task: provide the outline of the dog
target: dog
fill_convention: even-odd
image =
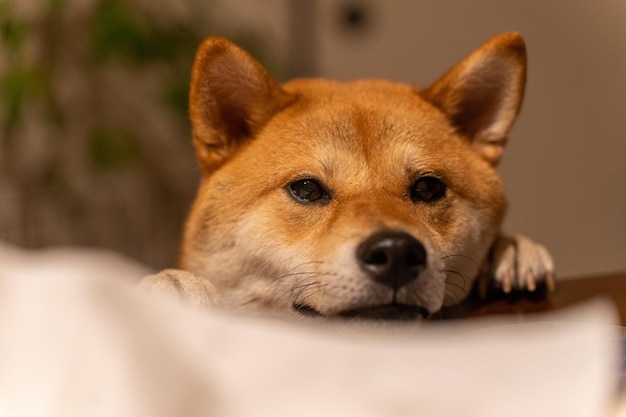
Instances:
[[[538,284],[554,288],[554,264],[546,248],[522,236],[508,237],[499,233],[507,206],[503,184],[495,169],[502,156],[509,131],[521,107],[526,77],[526,50],[523,38],[518,33],[504,33],[485,43],[425,89],[378,79],[337,82],[324,79],[297,79],[281,85],[249,54],[222,37],[208,37],[199,47],[192,70],[189,104],[194,145],[203,178],[187,221],[181,247],[180,270],[167,270],[144,279],[141,286],[152,291],[185,298],[195,305],[217,305],[228,310],[261,312],[298,317],[418,320],[433,315],[446,306],[459,305],[476,285],[483,295],[490,287],[506,293],[516,289],[534,291]]]

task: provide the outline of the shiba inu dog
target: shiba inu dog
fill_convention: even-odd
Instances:
[[[180,295],[199,305],[216,303],[227,309],[259,310],[298,316],[416,319],[462,301],[477,282],[483,291],[490,286],[508,292],[514,289],[534,290],[538,282],[554,286],[554,268],[549,253],[540,245],[520,236],[509,238],[499,233],[507,205],[503,185],[495,169],[502,155],[510,129],[521,107],[527,66],[524,40],[518,33],[504,33],[484,44],[425,90],[383,80],[361,80],[343,83],[320,79],[298,79],[280,86],[252,56],[222,37],[210,37],[200,45],[191,74],[190,107],[194,144],[203,177],[184,232],[179,270],[167,270],[144,279],[142,285],[156,291]]]

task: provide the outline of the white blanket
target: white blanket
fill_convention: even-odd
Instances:
[[[366,417],[370,416],[483,417],[596,417],[608,415],[615,400],[619,356],[614,311],[602,302],[575,311],[534,317],[534,323],[487,320],[469,320],[458,323],[386,328],[350,327],[309,322],[289,322],[278,319],[240,316],[216,311],[199,311],[137,294],[131,284],[146,271],[113,255],[95,256],[82,252],[62,258],[60,265],[46,253],[25,255],[5,246],[0,248],[0,417],[13,416],[150,416],[265,416]]]

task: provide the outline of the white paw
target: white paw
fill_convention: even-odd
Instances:
[[[143,278],[139,285],[139,289],[150,293],[166,297],[164,298],[183,300],[196,307],[208,307],[215,306],[217,302],[217,293],[216,289],[212,283],[205,279],[200,278],[187,271],[172,269],[166,269],[156,274],[147,276]]]
[[[541,245],[521,235],[517,235],[513,237],[499,236],[494,243],[492,250],[492,259],[490,273],[491,279],[495,282],[495,286],[500,288],[505,294],[515,290],[521,290],[534,291],[539,283],[544,283],[548,291],[555,291],[555,272],[553,260],[548,251]]]

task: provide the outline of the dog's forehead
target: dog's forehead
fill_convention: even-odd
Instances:
[[[368,80],[345,83],[330,82],[323,80],[307,80],[287,85],[287,90],[298,95],[298,101],[279,116],[274,124],[279,131],[271,133],[282,137],[283,149],[291,148],[295,151],[315,156],[318,162],[327,167],[340,160],[345,165],[351,160],[376,165],[397,164],[401,158],[405,162],[411,160],[425,163],[430,159],[437,156],[445,148],[456,147],[457,143],[452,138],[454,131],[443,113],[421,98],[416,90],[407,85],[381,81]]]
[[[404,121],[416,123],[422,120],[437,118],[434,114],[439,113],[433,106],[421,98],[418,91],[409,85],[382,80],[359,80],[348,82],[338,82],[320,79],[307,79],[296,81],[285,85],[285,89],[299,97],[294,107],[304,116],[321,116],[327,121],[329,116],[334,115],[336,120],[346,116],[350,117],[353,122],[376,122],[376,116],[387,117],[394,114],[401,115]],[[403,121],[399,119],[393,122],[398,123]],[[359,114],[365,116],[359,118]]]
[[[380,80],[363,80],[344,83],[330,82],[323,80],[309,80],[309,83],[299,82],[297,90],[298,100],[293,107],[292,115],[297,115],[300,127],[306,130],[321,130],[326,136],[315,135],[316,139],[321,140],[325,137],[333,142],[338,140],[350,143],[362,142],[370,149],[381,145],[381,141],[387,141],[409,137],[414,140],[448,134],[449,125],[444,115],[432,105],[421,98],[416,90],[407,85]]]

